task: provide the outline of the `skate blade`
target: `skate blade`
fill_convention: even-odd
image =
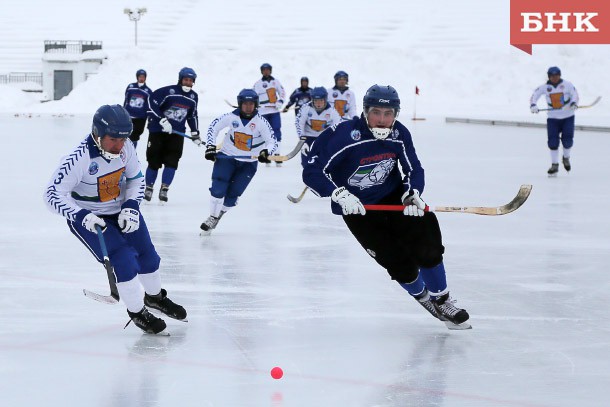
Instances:
[[[203,230],[200,232],[200,236],[210,236],[212,232],[212,230],[204,231]]]
[[[460,324],[455,324],[449,321],[443,321],[449,330],[463,330],[472,329],[472,327],[467,321]]]
[[[156,333],[142,332],[146,335],[158,336],[165,337],[169,337],[170,335],[170,333],[168,331],[164,330],[160,332],[155,334]]]
[[[556,173],[552,174],[548,174],[548,178],[555,178],[559,175]]]

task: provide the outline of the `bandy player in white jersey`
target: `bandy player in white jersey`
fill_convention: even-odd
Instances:
[[[349,75],[343,71],[338,71],[334,76],[335,86],[328,89],[328,100],[340,116],[345,120],[350,120],[358,117],[356,100],[355,95],[348,87]]]
[[[47,186],[44,195],[44,201],[51,211],[66,218],[69,229],[94,256],[98,262],[103,263],[102,240],[106,247],[108,256],[113,268],[118,294],[127,307],[128,315],[137,327],[148,333],[160,334],[166,327],[165,322],[148,312],[147,307],[154,308],[175,319],[183,320],[187,317],[185,309],[168,299],[166,290],[162,289],[159,271],[160,259],[151,240],[146,224],[139,210],[140,203],[144,195],[144,179],[133,143],[128,139],[133,127],[129,113],[120,105],[103,105],[94,114],[91,133],[70,153],[63,158]]]
[[[255,82],[252,89],[257,93],[259,101],[258,113],[264,117],[270,124],[278,144],[275,154],[279,156],[282,137],[280,112],[286,98],[285,90],[279,80],[271,76],[272,70],[272,66],[267,63],[263,63],[260,68],[262,78]],[[276,166],[281,166],[281,162],[276,160]]]

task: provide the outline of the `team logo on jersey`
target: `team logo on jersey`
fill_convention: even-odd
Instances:
[[[97,163],[95,162],[91,162],[88,169],[88,173],[91,175],[93,175],[97,173],[99,169],[99,167]]]
[[[361,139],[361,134],[359,130],[355,129],[351,131],[350,135],[353,140],[357,141]]]
[[[396,140],[399,136],[399,132],[398,129],[394,129],[392,133],[392,139]]]
[[[126,156],[124,150],[121,150],[120,153],[120,157],[123,163],[127,162],[126,161]]]
[[[312,112],[308,112],[308,117],[312,117],[313,115],[313,113]]]
[[[267,83],[263,83],[262,86],[263,88],[267,88],[268,84],[267,86]]]
[[[552,87],[548,86],[550,87],[547,87],[547,92],[551,92],[552,91]]]
[[[194,99],[195,97],[194,93],[192,93],[189,95],[191,99]]]
[[[256,129],[256,124],[251,122],[249,125],[249,126],[252,132],[253,131]]]
[[[353,174],[349,178],[347,183],[351,186],[359,187],[361,190],[383,184],[395,166],[395,160],[391,159],[386,159],[382,161],[359,166]]]
[[[332,97],[334,98],[338,97],[338,92],[334,91],[336,92],[333,92]]]
[[[233,121],[232,123],[232,127],[234,128],[238,128],[239,126],[239,122],[237,121]]]
[[[366,251],[371,257],[375,258],[376,256],[376,255],[375,251],[374,251],[370,249],[366,249]]]
[[[175,94],[175,90],[174,89],[170,89],[169,92],[171,94]]]

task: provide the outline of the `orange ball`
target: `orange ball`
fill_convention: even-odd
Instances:
[[[283,376],[283,370],[279,367],[273,367],[270,373],[273,379],[281,379]]]

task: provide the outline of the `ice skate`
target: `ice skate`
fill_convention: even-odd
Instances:
[[[547,172],[548,176],[550,177],[554,177],[556,176],[558,172],[559,164],[557,163],[553,163]]]
[[[163,202],[167,202],[168,200],[168,193],[169,185],[165,184],[161,184],[161,188],[159,192],[159,200]]]
[[[414,297],[431,315],[438,319],[440,319],[438,314],[427,289],[425,289],[423,293],[416,297]]]
[[[144,196],[144,199],[147,201],[151,201],[153,193],[153,186],[151,185],[146,185]]]
[[[153,315],[148,311],[146,307],[143,307],[141,311],[136,313],[131,312],[127,310],[130,320],[125,326],[126,327],[132,321],[138,328],[142,329],[145,333],[158,334],[162,333],[166,327],[166,323],[162,319],[157,317]]]
[[[562,160],[563,165],[565,169],[565,170],[569,172],[571,169],[571,165],[569,157],[563,157]]]
[[[186,310],[180,305],[176,304],[167,297],[167,293],[165,289],[161,289],[160,293],[156,295],[150,295],[145,292],[144,301],[145,305],[153,309],[159,310],[164,314],[172,318],[186,322],[186,318],[187,314]]]
[[[448,293],[436,298],[433,302],[433,304],[438,314],[439,319],[445,322],[445,323],[449,329],[471,329],[470,323],[465,322],[469,320],[469,315],[466,310],[458,308],[454,304],[455,302]]]
[[[212,231],[217,225],[220,219],[220,215],[219,217],[209,216],[201,225],[200,227],[202,231],[200,234],[202,236],[208,236],[210,235]]]

